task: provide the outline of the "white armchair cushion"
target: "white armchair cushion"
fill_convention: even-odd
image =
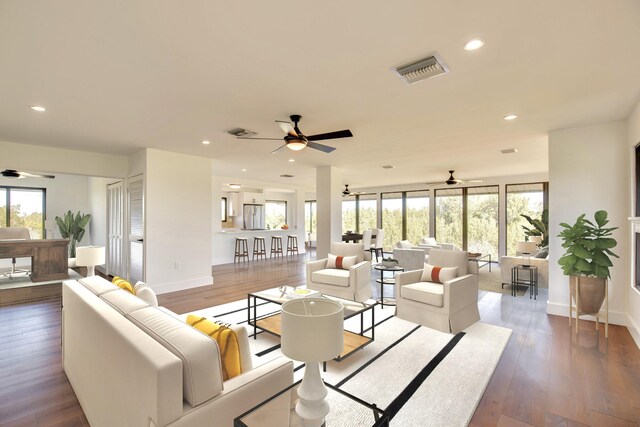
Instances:
[[[396,247],[400,249],[410,249],[412,245],[408,240],[403,240],[398,242],[397,241]]]
[[[358,260],[358,256],[340,256],[329,253],[328,255],[327,268],[330,269],[337,269],[348,270],[356,264]]]
[[[438,307],[443,307],[444,303],[444,286],[441,284],[429,282],[420,282],[407,285],[401,287],[401,296],[404,298],[425,304]]]
[[[434,246],[438,245],[435,238],[431,237],[425,237],[421,240],[421,244],[429,245]]]
[[[420,282],[432,282],[441,284],[447,281],[454,279],[458,274],[458,267],[445,267],[435,266],[428,263],[424,263],[423,273],[421,277]]]
[[[344,287],[349,287],[349,280],[350,274],[349,270],[346,270],[329,268],[327,269],[320,270],[312,273],[312,281],[318,283]]]

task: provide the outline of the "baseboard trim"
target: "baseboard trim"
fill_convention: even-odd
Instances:
[[[213,276],[204,276],[203,277],[185,280],[181,280],[176,282],[172,282],[157,284],[150,285],[157,294],[161,294],[178,291],[209,285],[213,284]]]
[[[628,319],[627,328],[630,334],[634,340],[639,349],[640,347],[640,329],[636,323],[633,320],[631,316],[627,316]]]
[[[550,314],[559,316],[568,317],[569,315],[569,304],[564,304],[554,303],[550,301],[547,301],[547,313]],[[609,310],[609,323],[617,325],[626,326],[628,325],[628,317],[626,313],[613,311]],[[595,317],[590,315],[582,315],[579,320],[587,320],[596,321]],[[604,319],[604,314],[601,310],[600,320]]]

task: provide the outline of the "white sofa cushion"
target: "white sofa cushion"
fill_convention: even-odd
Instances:
[[[192,406],[196,406],[219,394],[223,390],[222,373],[218,347],[215,341],[188,325],[154,307],[148,307],[127,314],[127,318],[168,350],[181,359],[183,368],[183,389],[184,399]]]
[[[82,284],[86,288],[96,295],[100,296],[105,293],[120,289],[119,287],[113,284],[107,280],[99,276],[92,276],[79,279],[78,282]]]
[[[333,269],[323,269],[312,273],[312,281],[314,282],[336,286],[347,287],[349,286],[349,270]]]
[[[138,281],[134,288],[136,296],[146,302],[151,306],[158,307],[158,302],[157,297],[155,292],[149,285],[142,281]]]
[[[100,295],[100,298],[121,314],[124,315],[143,308],[149,307],[149,304],[127,291],[118,288],[112,292],[108,292]]]
[[[430,282],[419,282],[412,284],[401,286],[401,296],[407,299],[426,304],[439,307],[443,307],[444,285]]]

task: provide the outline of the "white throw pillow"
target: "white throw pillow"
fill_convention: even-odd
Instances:
[[[397,248],[404,249],[410,249],[412,245],[411,244],[408,240],[404,240],[397,242]]]
[[[437,245],[436,239],[432,237],[427,237],[423,238],[423,244],[428,245],[434,246]]]
[[[444,267],[434,266],[425,262],[422,275],[420,281],[422,282],[426,282],[443,283],[452,280],[457,277],[458,267]]]
[[[157,297],[155,293],[151,287],[142,281],[138,281],[134,287],[135,295],[150,305],[154,307],[158,307],[158,302]]]
[[[326,268],[341,269],[347,270],[351,267],[355,266],[357,262],[357,256],[337,256],[332,254],[328,254],[328,260]]]

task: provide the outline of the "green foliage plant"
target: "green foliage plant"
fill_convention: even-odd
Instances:
[[[613,266],[610,256],[619,258],[611,249],[617,246],[617,241],[610,235],[619,227],[604,227],[609,223],[607,211],[601,210],[595,213],[594,217],[595,223],[585,218],[585,213],[579,216],[573,226],[563,222],[559,225],[564,228],[558,236],[563,239],[562,247],[566,249],[566,253],[558,260],[564,274],[570,276],[589,276],[604,279],[610,277],[609,268]]]
[[[91,218],[91,214],[81,214],[79,210],[75,215],[69,210],[62,219],[57,215],[55,219],[61,234],[62,238],[69,238],[69,258],[76,258],[76,244],[81,241],[85,233],[85,228],[88,224]]]
[[[520,216],[526,219],[531,226],[522,225],[522,227],[525,231],[525,235],[527,240],[532,236],[541,236],[542,238],[541,246],[543,247],[548,246],[548,210],[544,208],[542,215],[540,219],[535,219],[528,215],[522,214]]]

